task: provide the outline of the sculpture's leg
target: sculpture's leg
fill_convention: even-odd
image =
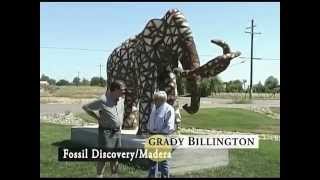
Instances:
[[[174,73],[170,72],[168,77],[165,81],[167,85],[165,88],[165,90],[167,94],[168,98],[167,100],[168,104],[172,105],[174,107],[175,113],[175,123],[176,129],[179,129],[181,126],[181,117],[179,109],[179,104],[177,100],[178,95],[176,79],[176,75]]]
[[[128,88],[128,89],[125,100],[124,112],[124,116],[123,129],[133,129],[137,128],[138,124],[138,120],[137,105],[137,95],[136,90],[132,88]]]
[[[157,72],[155,71],[150,71],[153,73],[151,73],[147,76],[143,76],[139,77],[139,82],[138,83],[140,88],[138,89],[140,90],[139,95],[139,126],[138,135],[144,134],[148,134],[147,126],[149,119],[151,111],[151,105],[153,100],[152,97],[154,92],[157,88]]]
[[[147,134],[148,133],[147,126],[149,119],[151,111],[151,105],[152,101],[144,101],[139,103],[139,126],[138,135],[145,134]],[[146,96],[143,97],[146,98]]]
[[[177,95],[177,92],[176,77],[174,73],[170,72],[168,76],[165,80],[165,84],[166,84],[165,88],[164,88],[166,92],[168,97],[167,100],[168,103],[173,106],[175,101],[176,101],[178,93]]]
[[[137,126],[138,122],[138,118],[133,111],[136,108],[134,108],[137,104],[137,93],[138,86],[137,86],[135,73],[132,62],[134,60],[130,59],[122,59],[116,56],[115,61],[116,63],[109,62],[107,72],[107,79],[108,87],[110,87],[111,83],[115,80],[121,80],[125,83],[127,87],[127,91],[124,104],[124,108],[123,121],[122,129],[135,129]],[[121,58],[129,58],[126,54],[125,56]],[[124,60],[126,63],[126,65],[123,64]]]

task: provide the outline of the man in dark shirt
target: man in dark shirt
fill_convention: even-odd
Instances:
[[[82,108],[91,116],[97,119],[99,125],[98,138],[98,144],[100,148],[116,149],[121,147],[121,127],[123,122],[124,106],[124,97],[126,92],[126,88],[125,84],[121,81],[118,80],[111,83],[110,87],[110,91],[108,91],[97,100],[83,106]],[[106,163],[105,161],[98,161],[97,166],[97,177],[103,177],[103,175]],[[110,163],[112,176],[117,176],[118,162],[117,160],[111,160]]]

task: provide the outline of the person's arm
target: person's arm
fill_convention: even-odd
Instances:
[[[90,103],[83,105],[82,108],[86,113],[97,120],[99,120],[99,116],[100,118],[98,111],[99,111],[101,107],[100,102],[100,100],[95,100],[97,101],[94,101]]]
[[[175,119],[175,114],[173,110],[174,109],[170,109],[165,115],[165,119],[164,122],[163,127],[160,131],[161,134],[171,134],[175,129],[174,125]]]
[[[152,105],[152,109],[151,112],[147,126],[147,130],[150,132],[152,132],[152,131],[154,127],[154,119],[155,109],[155,105]]]

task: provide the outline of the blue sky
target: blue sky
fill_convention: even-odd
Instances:
[[[253,17],[256,25],[255,31],[263,34],[254,36],[254,57],[263,58],[267,58],[264,60],[254,60],[253,83],[264,82],[267,77],[272,75],[280,81],[280,3],[272,2],[261,2],[257,3],[247,2],[239,2],[235,3],[227,2],[220,3],[208,2],[195,2],[191,3],[183,2],[176,2],[172,3],[166,2],[141,2],[127,3],[113,2],[81,3],[77,2],[73,3],[69,2],[45,2],[40,4],[40,75],[44,73],[50,77],[57,80],[64,79],[71,81],[80,71],[80,78],[84,78],[89,79],[94,76],[99,76],[99,64],[103,64],[102,73],[103,77],[106,78],[106,60],[113,49],[120,45],[126,39],[140,33],[148,21],[153,18],[162,18],[168,9],[176,8],[180,10],[185,16],[189,22],[194,38],[199,56],[201,65],[204,64],[212,58],[222,54],[222,50],[218,47],[209,42],[212,39],[222,39],[229,43],[232,50],[238,50],[242,52],[242,57],[250,57],[250,34],[245,33],[246,27],[250,26]],[[239,79],[246,79],[249,83],[250,75],[250,60],[238,58],[232,61],[228,69],[221,73],[219,77],[224,81]],[[79,48],[77,49],[56,49],[58,48]],[[88,50],[78,50],[80,49],[90,49]],[[269,60],[270,58],[278,60]]]

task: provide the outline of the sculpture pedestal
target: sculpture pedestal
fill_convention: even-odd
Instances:
[[[177,149],[172,152],[172,157],[169,161],[170,170],[170,174],[175,175],[181,175],[187,172],[208,168],[224,166],[228,165],[229,159],[228,150],[218,149]],[[98,127],[97,125],[93,126],[75,126],[71,128],[71,141],[76,144],[83,145],[90,147],[94,147],[97,145]],[[138,130],[122,130],[121,143],[124,148],[128,147],[143,148],[144,146],[145,139],[141,137],[135,135]],[[142,159],[137,162],[147,165],[149,161],[146,159]]]

